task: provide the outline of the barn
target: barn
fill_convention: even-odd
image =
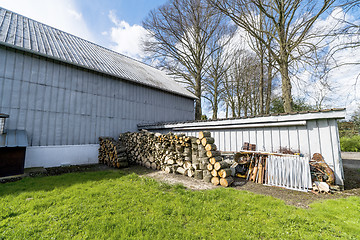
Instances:
[[[185,121],[194,119],[194,102],[195,96],[177,83],[165,73],[145,64],[88,41],[2,8],[0,8],[0,113],[9,115],[6,124],[6,129],[26,130],[28,141],[26,153],[25,167],[49,167],[67,164],[84,164],[97,162],[98,136],[116,136],[120,133],[128,131],[137,131],[137,124],[162,121]]]

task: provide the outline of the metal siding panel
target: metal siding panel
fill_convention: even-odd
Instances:
[[[76,112],[76,92],[75,92],[72,90],[70,90],[70,98],[69,113],[71,114],[75,114]]]
[[[0,104],[2,108],[8,108],[10,106],[11,98],[12,80],[8,79],[2,79],[3,83],[3,88],[1,102]]]
[[[252,128],[250,128],[248,129],[249,133],[249,143],[252,144],[256,144],[256,129]]]
[[[237,133],[235,129],[232,129],[230,133],[231,134],[231,138],[230,136],[231,140],[230,151],[237,151],[237,144],[238,146],[237,139]]]
[[[47,129],[47,144],[50,145],[55,145],[56,131],[56,113],[54,112],[50,112],[46,114],[48,115],[46,119],[49,121],[47,124],[48,125],[46,129]]]
[[[257,150],[262,151],[266,150],[265,149],[264,131],[264,129],[262,128],[257,128],[257,132],[256,130],[257,135],[256,140],[257,138],[256,146],[257,144]]]
[[[11,95],[11,108],[19,108],[20,106],[20,101],[21,97],[22,97],[20,93],[21,89],[21,81],[15,80],[13,80],[12,83],[12,89],[10,93],[7,93]]]
[[[17,121],[17,129],[24,130],[25,130],[25,124],[27,111],[22,109],[20,109],[19,114]]]
[[[297,127],[298,131],[299,143],[300,149],[300,153],[304,154],[304,155],[309,157],[311,156],[311,152],[309,140],[309,136],[307,128],[307,126],[299,126]]]
[[[280,127],[280,142],[281,148],[284,148],[289,149],[290,147],[289,139],[289,135],[288,128],[286,127]]]
[[[7,56],[6,52],[8,52],[4,49],[0,47],[0,80],[5,77],[6,61],[6,54]]]
[[[300,147],[299,148],[299,143],[298,139],[299,139],[298,135],[298,131],[296,127],[294,126],[290,126],[288,127],[289,137],[289,142],[290,142],[289,146],[290,146],[292,151],[297,152],[299,151]]]
[[[329,119],[331,120],[328,120],[328,125],[331,137],[331,144],[332,148],[331,150],[333,153],[333,159],[335,168],[334,171],[336,179],[336,184],[343,185],[344,185],[343,179],[344,179],[343,165],[342,163],[340,145],[338,131],[337,121],[333,119]]]
[[[48,63],[46,61],[40,60],[39,61],[39,67],[37,75],[39,85],[40,84],[46,84],[46,75],[47,67]]]
[[[272,142],[273,142],[272,136],[272,132],[271,128],[265,128],[264,131],[264,148],[265,148],[264,150],[269,152],[273,152],[273,146]]]
[[[238,151],[242,150],[243,140],[242,131],[241,129],[237,129],[236,131],[237,145],[236,151]]]
[[[33,141],[32,145],[36,146],[40,146],[41,133],[42,127],[42,112],[38,111],[34,111],[33,131]]]
[[[307,125],[309,140],[310,152],[311,154],[310,158],[315,153],[321,153],[322,155],[319,139],[319,131],[316,120],[311,120],[313,121],[307,121]]]
[[[279,128],[275,127],[273,128],[271,128],[272,133],[271,131],[273,142],[272,141],[273,145],[272,148],[273,146],[273,152],[278,152],[281,146],[280,137],[280,132]]]
[[[19,116],[19,109],[10,108],[9,113],[9,118],[7,122],[7,128],[10,129],[17,129],[16,123],[17,123],[16,119],[17,120]]]
[[[80,139],[79,143],[81,144],[85,144],[86,127],[86,117],[85,115],[81,115],[80,118]]]
[[[32,63],[31,64],[30,82],[34,83],[38,83],[38,80],[39,76],[38,78],[39,68],[39,58],[32,57],[31,60]]]
[[[52,62],[46,61],[42,61],[43,63],[41,64],[46,64],[46,70],[44,78],[45,84],[49,86],[55,86],[54,82],[58,81],[58,72],[55,72],[54,69],[54,63]]]
[[[63,115],[62,128],[62,133],[61,144],[64,145],[68,145],[69,143],[68,139],[69,135],[68,136],[69,126],[69,115],[68,113],[64,113]]]
[[[224,144],[223,146],[223,150],[226,151],[230,151],[231,143],[230,131],[228,130],[223,130],[224,136],[223,144]]]
[[[63,114],[61,113],[56,113],[55,116],[55,122],[54,145],[61,145],[62,131]]]
[[[243,142],[250,142],[250,134],[249,129],[244,129],[243,132]]]
[[[15,67],[14,78],[16,80],[22,80],[23,78],[24,61],[24,59],[23,54],[17,53],[15,56],[15,62],[14,69]],[[1,65],[1,61],[0,59],[0,63]]]
[[[326,163],[335,171],[334,157],[332,149],[331,138],[330,130],[328,122],[326,119],[322,119],[324,120],[319,120],[317,121],[318,123],[319,132],[320,142],[322,153],[323,156]],[[330,139],[330,143],[329,145],[329,141]]]
[[[5,72],[4,77],[9,79],[13,79],[14,78],[15,64],[15,52],[11,51],[6,51],[6,57],[5,68]]]
[[[41,85],[38,85],[37,83],[36,87],[35,104],[35,110],[43,111],[44,107],[44,98],[45,86]]]

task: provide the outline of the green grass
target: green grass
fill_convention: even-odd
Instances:
[[[120,171],[106,171],[102,172],[76,173],[50,177],[26,178],[21,181],[0,185],[0,239],[332,239],[336,238],[358,239],[360,235],[360,199],[356,197],[328,201],[312,204],[308,210],[286,205],[281,201],[274,198],[232,189],[219,188],[205,191],[190,191],[179,185],[172,186],[147,178],[142,178],[134,174],[126,174]]]

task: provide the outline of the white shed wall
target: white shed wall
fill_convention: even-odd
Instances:
[[[336,176],[336,184],[343,185],[344,176],[343,172],[338,130],[336,118],[325,118],[315,119],[316,115],[306,118],[308,115],[304,114],[295,116],[290,115],[275,117],[254,118],[239,120],[224,120],[204,122],[196,122],[173,124],[165,124],[161,127],[155,125],[143,128],[153,131],[159,131],[163,133],[171,131],[175,133],[183,133],[189,136],[193,136],[197,137],[199,131],[210,131],[219,150],[224,151],[240,151],[245,141],[251,144],[256,144],[257,150],[269,152],[279,152],[280,148],[285,148],[300,152],[306,157],[311,158],[314,153],[321,153],[326,163],[333,169]],[[318,116],[322,116],[323,113],[318,113]],[[330,113],[324,113],[329,115]]]

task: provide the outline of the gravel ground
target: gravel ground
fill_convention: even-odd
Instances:
[[[283,200],[287,204],[297,206],[297,207],[308,208],[311,202],[328,199],[342,198],[350,196],[360,196],[360,169],[348,168],[344,167],[345,179],[345,191],[336,192],[331,194],[316,194],[312,192],[302,192],[276,187],[265,186],[260,184],[256,184],[252,182],[247,182],[243,179],[237,178],[233,186],[235,189],[248,191],[253,193],[266,195]],[[135,173],[141,176],[148,177],[171,184],[181,184],[192,190],[207,190],[217,188],[222,186],[214,186],[210,183],[206,183],[200,180],[183,176],[178,174],[167,174],[163,171],[156,171],[140,166],[132,166],[132,167],[121,169],[128,173]],[[103,165],[96,164],[94,165],[87,165],[41,169],[27,170],[27,176],[31,177],[56,175],[73,172],[96,171],[109,170],[107,169],[117,170]],[[11,178],[1,182],[8,182],[20,180],[21,178]]]

